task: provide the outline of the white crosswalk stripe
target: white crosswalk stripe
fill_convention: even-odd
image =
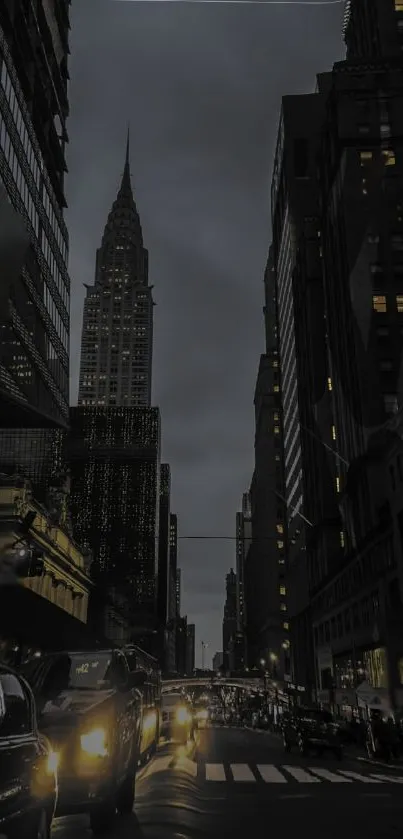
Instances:
[[[206,781],[226,781],[226,776],[225,769],[223,764],[206,764],[205,770],[206,772]]]
[[[296,780],[301,783],[320,783],[320,779],[310,774],[301,767],[295,766],[284,765],[282,768],[286,770],[288,774],[292,776]]]
[[[256,780],[255,776],[250,768],[247,764],[231,764],[231,769],[234,781],[241,782],[255,782]]]
[[[355,772],[347,771],[340,770],[341,774],[345,775],[347,778],[365,783],[380,783],[382,782],[380,778],[375,778]]]
[[[296,782],[301,785],[319,783],[332,784],[349,783],[368,784],[381,783],[403,784],[403,776],[390,775],[377,773],[364,774],[339,768],[332,771],[324,767],[311,766],[260,764],[234,763],[230,764],[218,763],[200,763],[185,756],[181,756],[176,760],[170,755],[154,759],[144,770],[140,771],[139,776],[142,779],[164,771],[181,771],[193,778],[208,782],[244,784],[256,783],[267,784],[291,784]]]
[[[341,774],[339,775],[328,770],[324,768],[316,767],[310,767],[310,771],[311,771],[320,778],[324,780],[330,781],[332,783],[350,783],[352,782],[350,778],[345,777]]]
[[[271,765],[261,765],[257,765],[257,769],[262,779],[267,783],[287,783],[287,779],[285,777],[275,766]]]

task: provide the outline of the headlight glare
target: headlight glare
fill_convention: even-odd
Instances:
[[[189,721],[190,719],[190,715],[186,707],[179,707],[177,711],[176,717],[178,722],[183,724]]]
[[[81,735],[80,740],[82,750],[91,756],[98,757],[103,757],[107,755],[108,751],[106,745],[106,733],[104,729],[99,728],[93,730],[88,733]]]

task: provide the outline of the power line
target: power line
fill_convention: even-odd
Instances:
[[[115,0],[115,2],[127,2],[148,4],[153,3],[165,4],[169,3],[180,4],[205,4],[228,5],[286,5],[309,6],[330,6],[343,4],[346,0]]]

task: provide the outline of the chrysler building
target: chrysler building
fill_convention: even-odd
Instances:
[[[144,248],[141,225],[132,190],[130,173],[128,132],[124,170],[119,190],[108,217],[101,244],[96,256],[95,284],[91,286],[86,285],[87,290],[84,308],[78,406],[128,407],[150,406],[151,397],[153,327],[153,309],[152,288],[148,283],[148,251]]]

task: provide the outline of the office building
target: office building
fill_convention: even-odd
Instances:
[[[160,659],[165,670],[169,671],[167,659],[167,650],[169,639],[168,618],[169,592],[169,570],[170,548],[170,503],[171,481],[170,468],[168,464],[161,464],[160,471],[159,494],[159,522],[158,545],[158,630],[160,634]]]
[[[316,95],[283,98],[272,188],[273,246],[279,326],[288,538],[287,603],[290,632],[292,679],[310,692],[315,686],[321,701],[335,701],[335,691],[351,686],[353,706],[360,680],[386,693],[376,701],[396,703],[400,676],[402,601],[401,543],[398,534],[398,505],[401,390],[403,286],[402,142],[403,68],[395,45],[402,40],[403,10],[398,2],[352,2],[346,5],[345,33],[348,59],[335,65],[332,72],[318,75]]]
[[[214,672],[218,672],[222,666],[223,664],[223,653],[219,651],[217,651],[214,655],[212,661],[212,668]]]
[[[247,662],[249,667],[259,666],[260,661],[269,657],[275,657],[282,674],[286,671],[285,651],[288,645],[288,619],[285,575],[286,535],[285,495],[282,440],[283,418],[281,398],[281,383],[279,353],[279,338],[277,326],[277,309],[276,286],[273,253],[271,248],[266,268],[264,279],[265,354],[261,356],[255,391],[255,466],[250,490],[252,539],[245,557],[244,573],[247,653]]]
[[[70,507],[74,534],[77,541],[92,557],[91,573],[97,585],[95,595],[90,604],[91,618],[103,633],[113,640],[135,640],[155,652],[158,641],[158,611],[157,607],[159,510],[160,492],[160,418],[158,408],[96,408],[80,406],[70,409],[71,428],[66,451],[71,480]],[[119,616],[123,613],[127,636],[122,639],[122,625]],[[107,613],[109,625],[105,623]]]
[[[242,510],[236,513],[236,564],[237,586],[237,631],[241,633],[244,631],[245,623],[244,575],[245,559],[251,544],[252,534],[251,509],[251,501],[249,493],[244,493],[242,499]]]
[[[144,246],[141,225],[131,186],[128,137],[123,175],[117,196],[110,211],[96,259],[95,281],[93,286],[86,286],[84,309],[78,404],[84,406],[122,407],[151,406],[153,328],[153,308],[152,289],[148,283],[148,252]]]
[[[69,355],[69,311],[70,283],[67,271],[68,236],[64,218],[66,203],[64,191],[67,134],[66,125],[69,110],[67,93],[68,69],[69,0],[61,0],[56,4],[40,0],[36,4],[5,0],[0,7],[0,269],[1,276],[0,347],[0,427],[5,428],[64,428],[68,423]]]
[[[186,651],[186,673],[188,676],[192,676],[194,672],[195,668],[195,624],[187,624]]]
[[[230,647],[231,639],[235,636],[237,629],[237,582],[235,573],[232,568],[226,576],[226,598],[224,606],[224,612],[222,628],[223,636],[223,665],[226,671],[230,669]]]

